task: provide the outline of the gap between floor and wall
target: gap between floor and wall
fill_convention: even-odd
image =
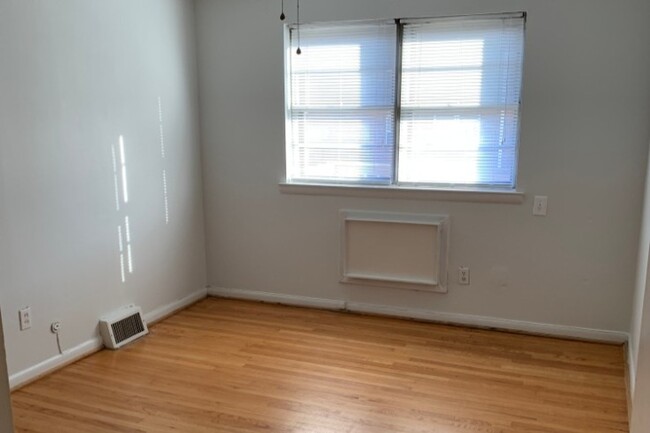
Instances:
[[[10,391],[14,391],[51,373],[92,354],[100,350],[104,347],[101,337],[98,335],[70,349],[64,350],[63,354],[54,356],[39,363],[9,376]],[[149,325],[154,324],[184,309],[208,296],[207,289],[203,288],[183,298],[145,313],[143,319]]]
[[[349,311],[349,312],[393,317],[418,320],[430,322],[499,330],[596,342],[622,344],[627,343],[629,339],[629,334],[624,332],[531,322],[455,313],[444,313],[423,309],[407,308],[384,305],[353,302],[274,293],[239,289],[208,287],[208,296],[248,300],[333,310]]]
[[[492,317],[450,313],[442,313],[430,310],[398,307],[385,305],[362,303],[240,289],[208,287],[197,291],[183,298],[144,314],[144,320],[149,324],[153,324],[170,316],[209,296],[273,303],[286,305],[324,309],[425,321],[429,322],[464,326],[570,339],[615,344],[626,344],[626,381],[629,393],[634,374],[628,341],[630,336],[624,332],[503,319]],[[10,376],[9,380],[12,391],[24,386],[74,362],[98,351],[103,348],[101,338],[97,336],[40,363]]]

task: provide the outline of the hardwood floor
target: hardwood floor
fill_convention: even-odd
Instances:
[[[374,317],[220,299],[207,299],[151,328],[151,335],[119,351],[102,351],[13,393],[14,415],[18,433],[113,433],[117,432],[186,433],[228,432],[359,433],[479,433],[578,433],[628,432],[627,421],[623,350],[618,346],[570,341]]]

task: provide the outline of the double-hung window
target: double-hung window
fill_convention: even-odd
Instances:
[[[288,183],[340,184],[515,189],[516,183],[520,95],[522,72],[525,13],[464,17],[314,24],[290,27],[287,60],[287,116],[286,179]],[[299,45],[302,54],[295,53]]]

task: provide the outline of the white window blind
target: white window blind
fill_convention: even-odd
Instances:
[[[455,187],[515,188],[516,177],[520,94],[522,74],[525,13],[469,17],[318,24],[300,27],[300,44],[302,55],[297,55],[298,31],[291,26],[287,60],[287,182],[413,185]]]
[[[289,59],[290,83],[289,140],[287,152],[287,177],[289,181],[313,181],[388,184],[393,178],[394,131],[396,30],[394,23],[360,23],[301,26],[300,35],[301,55],[297,55],[297,33],[292,29]]]
[[[523,16],[459,18],[404,22],[403,33],[401,75],[401,98],[398,182],[416,183],[514,187],[516,175],[518,131],[518,121],[523,53]]]

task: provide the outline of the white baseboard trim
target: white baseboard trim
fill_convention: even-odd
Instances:
[[[595,329],[506,319],[484,316],[469,315],[456,313],[446,313],[420,309],[413,309],[361,303],[347,303],[347,310],[360,313],[384,315],[388,316],[413,319],[457,325],[520,332],[531,334],[610,343],[625,343],[628,339],[628,334],[624,332]]]
[[[63,355],[57,355],[52,357],[33,366],[16,373],[9,376],[10,389],[14,390],[34,381],[66,365],[100,350],[103,346],[102,339],[98,336],[86,341],[70,349],[64,351]]]
[[[344,310],[346,306],[346,302],[342,301],[302,296],[290,295],[266,292],[227,288],[218,288],[210,287],[208,290],[208,296],[227,298],[258,301],[279,304],[314,308],[332,310]]]
[[[164,319],[202,299],[206,298],[208,295],[208,288],[203,288],[183,298],[166,305],[162,306],[144,314],[143,319],[148,325],[153,324]]]
[[[372,314],[465,326],[520,332],[531,334],[609,343],[626,343],[629,339],[629,335],[625,332],[540,323],[463,314],[438,312],[430,310],[399,307],[325,299],[231,288],[214,288],[208,288],[208,296],[241,299],[334,310],[344,310],[357,313]]]
[[[76,361],[102,349],[104,344],[98,335],[70,349],[65,350],[63,354],[54,356],[33,366],[9,376],[10,389],[14,390],[26,385],[42,377]],[[207,297],[207,289],[203,288],[181,299],[155,309],[145,314],[143,318],[148,324],[153,324],[202,299]]]
[[[636,350],[632,343],[631,339],[627,344],[626,360],[627,368],[627,375],[626,379],[627,383],[628,399],[628,413],[631,414],[635,387],[636,382],[636,359]]]

